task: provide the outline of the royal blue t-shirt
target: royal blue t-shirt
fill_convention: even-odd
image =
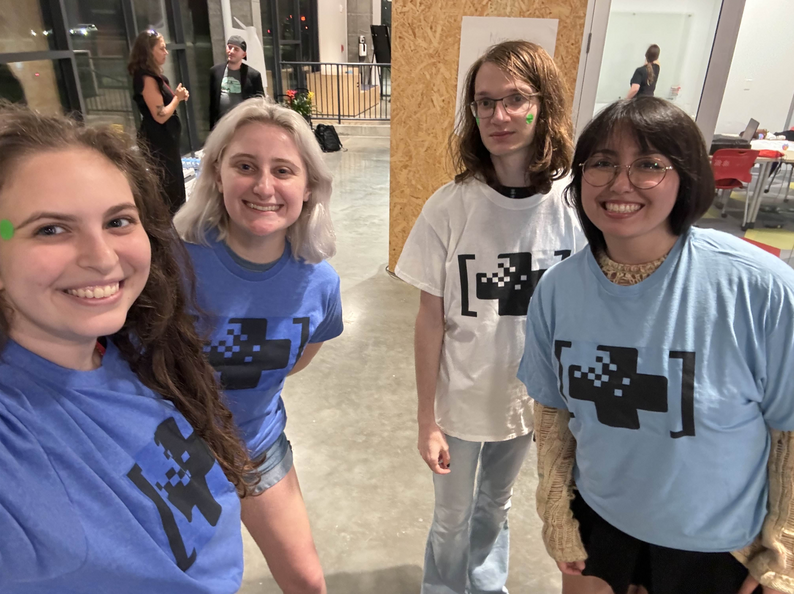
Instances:
[[[606,521],[635,538],[664,547],[703,552],[730,552],[746,546],[759,534],[767,509],[767,463],[770,447],[769,429],[794,431],[794,271],[780,260],[742,240],[720,232],[693,228],[681,237],[660,267],[640,284],[620,287],[607,279],[589,248],[550,268],[539,283],[529,307],[525,351],[518,373],[533,398],[549,407],[568,409],[572,413],[569,427],[576,440],[575,483],[585,501]]]
[[[328,263],[311,264],[293,258],[288,241],[282,256],[274,266],[265,271],[250,270],[235,262],[224,243],[210,238],[210,246],[186,244],[196,271],[199,306],[210,315],[211,337],[204,350],[218,375],[237,424],[241,429],[252,457],[258,457],[279,438],[286,425],[286,415],[281,395],[285,379],[309,343],[321,343],[342,334],[343,325],[339,277]]]
[[[110,342],[100,368],[89,372],[63,368],[10,341],[0,356],[0,590],[4,594],[63,594],[97,592],[140,594],[146,592],[226,594],[239,590],[243,568],[239,497],[205,444],[174,406],[143,385]]]

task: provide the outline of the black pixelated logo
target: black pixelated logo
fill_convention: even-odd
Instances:
[[[500,254],[497,272],[489,273],[477,273],[476,278],[477,298],[483,300],[498,300],[498,312],[500,316],[513,315],[526,315],[530,299],[539,280],[545,270],[531,270],[532,256],[528,253],[515,253],[513,254]]]
[[[570,398],[594,403],[598,421],[606,426],[636,430],[640,429],[639,411],[668,413],[668,377],[642,373],[638,371],[639,351],[633,348],[598,345],[594,366],[573,365],[568,366],[568,394]],[[681,411],[682,417],[682,430],[669,432],[673,438],[695,435],[694,418],[694,392],[695,354],[690,352],[670,351],[669,359],[682,359]],[[561,392],[563,375],[562,350],[572,347],[569,341],[555,341],[555,354],[558,360]]]
[[[547,269],[532,270],[533,255],[527,252],[499,254],[496,272],[481,272],[476,274],[476,297],[481,300],[498,300],[498,315],[503,316],[526,316],[530,300],[540,279]],[[462,301],[462,315],[476,317],[477,313],[469,308],[468,261],[475,260],[475,256],[470,254],[460,254],[458,260],[461,281]],[[563,260],[570,256],[571,250],[554,251],[554,256],[559,256]]]
[[[204,347],[204,352],[208,354],[209,363],[220,373],[220,380],[223,387],[230,390],[255,388],[259,383],[262,372],[287,368],[290,362],[292,342],[289,338],[268,338],[268,320],[264,318],[234,318],[229,320],[226,330],[226,336],[212,341]],[[300,342],[297,355],[295,360],[299,359],[309,338],[309,317],[293,318],[292,324],[300,327]]]
[[[154,433],[154,446],[148,446],[135,458],[141,462],[136,462],[127,475],[140,491],[154,503],[159,514],[171,550],[178,566],[183,571],[187,571],[196,560],[198,547],[212,536],[194,521],[194,508],[204,518],[209,526],[214,527],[221,516],[222,508],[213,496],[206,478],[216,461],[205,442],[195,432],[184,438],[175,419],[171,417],[162,422]],[[192,536],[193,544],[190,553],[173,508],[180,512],[188,523],[195,525]],[[154,480],[150,475],[161,471],[163,475]],[[146,468],[150,478],[145,477],[142,465]]]

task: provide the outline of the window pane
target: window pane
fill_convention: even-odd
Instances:
[[[275,68],[274,34],[271,19],[271,2],[274,0],[263,0],[260,5],[262,22],[264,54],[265,59],[267,82],[267,93],[271,95],[276,93],[273,81],[272,73],[274,72]]]
[[[208,10],[206,0],[180,0],[180,4],[186,45],[186,55],[191,85],[189,102],[192,106],[196,119],[199,141],[202,145],[209,132],[209,71],[213,65],[213,61]]]
[[[146,30],[153,29],[162,35],[167,43],[172,41],[166,17],[165,0],[136,0],[133,4],[137,28],[138,32]]]
[[[18,0],[0,0],[0,44],[0,52],[14,53],[19,52],[43,51],[56,49],[54,36],[52,34],[52,25],[47,12],[43,12],[39,2],[35,0],[26,0],[22,3]]]
[[[316,0],[300,0],[300,8],[301,12],[300,17],[301,61],[319,61],[319,51],[318,40]]]
[[[286,40],[297,40],[295,23],[297,15],[294,12],[294,4],[293,0],[277,0],[276,4],[278,13],[278,18],[280,29],[280,38]]]
[[[28,105],[32,108],[46,114],[60,114],[68,104],[67,100],[63,92],[64,84],[60,61],[50,60],[19,62],[4,64],[0,64],[0,98],[7,99],[15,103]]]
[[[67,5],[67,18],[76,59],[79,79],[86,107],[85,120],[91,124],[115,124],[130,134],[134,134],[136,125],[131,96],[132,84],[127,72],[128,44],[121,0],[68,0]]]
[[[672,3],[667,0],[647,0],[640,3],[633,0],[612,0],[596,97],[595,114],[615,100],[625,97],[631,88],[632,80],[640,80],[641,94],[651,91],[645,89],[648,79],[645,66],[645,53],[651,44],[657,44],[660,48],[658,80],[654,80],[656,96],[670,100],[694,117],[697,111],[712,49],[716,28],[723,0],[701,0],[697,2]]]

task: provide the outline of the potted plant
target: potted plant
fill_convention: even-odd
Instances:
[[[311,127],[312,104],[314,93],[304,89],[291,89],[286,91],[286,98],[285,105],[302,115]]]

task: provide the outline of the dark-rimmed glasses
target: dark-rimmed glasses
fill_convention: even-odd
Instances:
[[[522,115],[528,111],[530,103],[530,99],[540,95],[540,93],[532,93],[528,94],[518,93],[513,93],[509,95],[498,99],[485,98],[473,101],[469,104],[473,115],[480,118],[488,118],[493,116],[497,102],[501,102],[506,113],[513,115]]]
[[[640,157],[630,164],[623,166],[618,164],[604,156],[593,156],[580,165],[585,181],[595,187],[602,187],[611,184],[618,176],[622,169],[627,169],[629,182],[637,189],[650,189],[660,184],[665,177],[668,171],[675,168],[654,157]]]

